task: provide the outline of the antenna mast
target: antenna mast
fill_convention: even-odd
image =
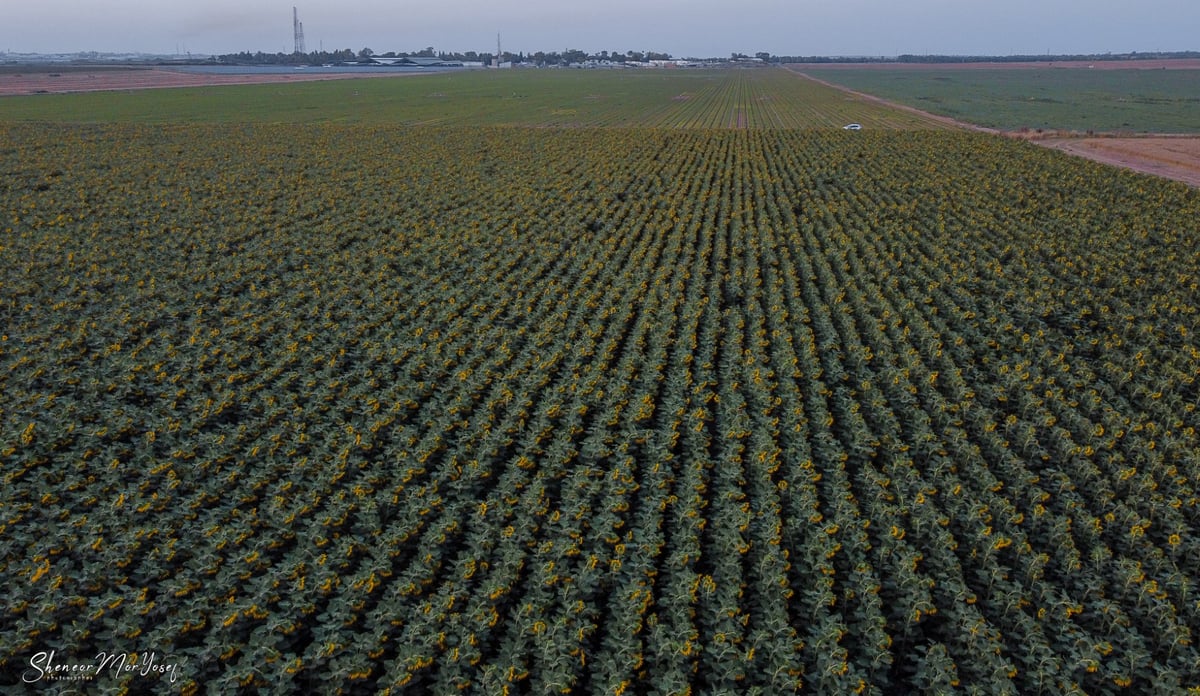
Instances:
[[[294,53],[299,54],[305,54],[306,52],[302,23],[299,21],[297,8],[294,5],[293,10],[294,36]]]

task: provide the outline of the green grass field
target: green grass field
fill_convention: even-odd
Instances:
[[[163,123],[268,122],[387,123],[410,125],[486,125],[572,127],[586,126],[799,128],[840,126],[855,121],[876,129],[942,127],[926,119],[875,105],[780,70],[759,69],[731,72],[708,70],[645,70],[609,71],[551,70],[473,71],[394,77],[267,84],[23,96],[0,98],[0,121]]]
[[[1200,133],[1200,70],[1091,70],[1084,68],[1005,69],[909,68],[899,66],[884,68],[804,68],[805,74],[935,113],[989,127],[1012,131],[1024,128],[1106,132]]]

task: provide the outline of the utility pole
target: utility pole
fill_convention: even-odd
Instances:
[[[302,23],[298,20],[298,10],[294,5],[293,10],[294,34],[294,53],[299,54],[305,54],[306,52]]]

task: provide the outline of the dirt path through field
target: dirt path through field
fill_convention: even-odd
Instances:
[[[803,78],[840,91],[870,102],[919,116],[924,119],[969,130],[998,134],[1000,131],[957,120],[953,118],[932,113],[923,110],[866,93],[857,91],[844,86],[814,77],[793,67],[786,68]]]
[[[1200,188],[1200,136],[1176,135],[1125,137],[1056,136],[1032,137],[1025,133],[1015,133],[985,127],[930,113],[910,106],[858,91],[808,75],[797,67],[787,67],[793,72],[805,78],[872,102],[925,117],[946,124],[970,130],[1024,139],[1036,144],[1106,164],[1175,180]]]

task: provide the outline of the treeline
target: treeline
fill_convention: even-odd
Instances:
[[[783,63],[974,63],[988,62],[1007,63],[1028,62],[1115,61],[1144,60],[1187,59],[1200,58],[1200,51],[1178,51],[1176,52],[1140,52],[1093,54],[1043,54],[1037,55],[975,56],[931,54],[926,55],[904,54],[895,57],[879,56],[771,56],[768,62]]]
[[[374,58],[395,58],[404,57],[435,58],[452,61],[491,63],[495,57],[495,52],[444,52],[428,47],[419,51],[378,53],[369,48],[364,48],[356,52],[350,49],[332,51],[315,51],[307,53],[286,53],[242,52],[217,56],[212,59],[217,63],[244,65],[318,65],[333,63],[368,62]],[[580,50],[568,49],[561,52],[502,52],[501,61],[537,65],[565,65],[592,61],[625,62],[643,62],[653,60],[669,60],[673,57],[668,53],[635,51],[617,52],[603,51],[592,53]]]
[[[1057,54],[998,56],[958,56],[936,55],[917,55],[905,54],[897,57],[896,62],[907,63],[963,63],[986,62],[1023,62],[1108,61],[1185,59],[1200,58],[1200,51],[1183,51],[1181,52],[1157,52],[1143,53],[1139,52],[1094,54]]]
[[[1043,54],[1039,55],[977,56],[931,54],[924,55],[906,54],[896,56],[784,56],[761,52],[754,54],[754,60],[772,63],[899,63],[917,64],[928,63],[1034,62],[1109,61],[1187,59],[1200,58],[1200,51],[1176,51],[1172,52],[1141,52],[1090,54]],[[495,58],[495,52],[445,52],[429,47],[418,51],[377,53],[368,47],[356,52],[350,49],[303,53],[282,53],[244,52],[215,56],[211,61],[226,64],[251,65],[319,65],[331,63],[368,62],[373,58],[417,57],[490,64]],[[590,53],[582,50],[569,49],[559,52],[502,52],[501,62],[542,66],[580,64],[589,62],[640,63],[655,60],[672,60],[672,54],[652,51],[602,51]],[[741,62],[752,58],[745,54],[735,53],[729,58],[712,58],[703,60]]]

